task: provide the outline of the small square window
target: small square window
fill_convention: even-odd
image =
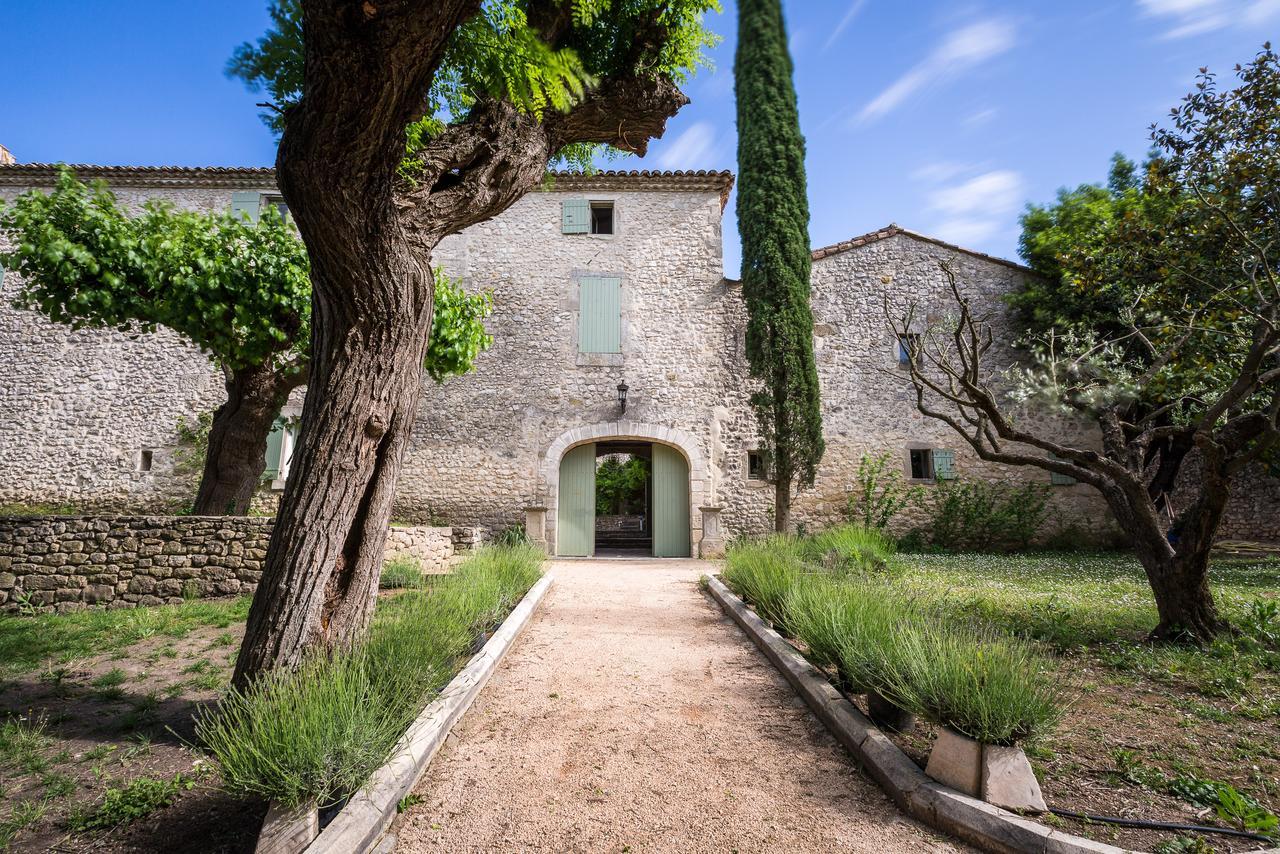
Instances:
[[[931,449],[909,449],[910,471],[912,480],[930,480],[934,479],[933,456]]]
[[[614,234],[614,206],[612,202],[592,202],[590,206],[591,226],[591,234],[610,235]]]
[[[289,206],[282,196],[276,195],[263,195],[262,202],[264,206],[274,207],[279,214],[282,220],[288,221],[290,215]]]
[[[896,354],[898,365],[907,366],[911,365],[912,354],[918,354],[920,347],[920,339],[921,337],[919,333],[905,333],[897,336],[896,343]]]
[[[142,472],[151,472],[153,464],[153,450],[149,449],[144,449],[139,452],[137,463],[137,471]]]
[[[752,450],[747,452],[747,479],[754,481],[768,481],[768,461],[766,452],[759,450]]]

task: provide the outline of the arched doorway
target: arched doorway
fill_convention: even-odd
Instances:
[[[616,440],[583,443],[569,449],[562,457],[559,470],[557,516],[557,553],[564,556],[689,557],[692,553],[690,517],[690,465],[679,450],[663,443]]]

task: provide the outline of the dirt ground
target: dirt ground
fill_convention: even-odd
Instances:
[[[529,626],[436,758],[395,827],[399,852],[524,851],[662,852],[955,851],[963,848],[902,815],[812,716],[767,661],[696,586],[708,564],[692,561],[596,561],[556,561],[556,582]]]

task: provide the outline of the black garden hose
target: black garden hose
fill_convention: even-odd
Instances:
[[[1096,823],[1117,825],[1126,827],[1216,834],[1243,838],[1273,844],[1277,841],[1271,837],[1256,833],[1228,828],[1195,825],[1095,815],[1054,808],[1049,808],[1049,812],[1061,817]]]

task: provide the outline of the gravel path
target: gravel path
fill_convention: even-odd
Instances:
[[[397,820],[398,852],[525,851],[660,852],[955,851],[961,848],[901,815],[810,714],[768,662],[697,587],[697,577],[710,567],[699,561],[596,561],[556,561],[556,582],[522,636],[435,759],[415,792],[422,800]]]

